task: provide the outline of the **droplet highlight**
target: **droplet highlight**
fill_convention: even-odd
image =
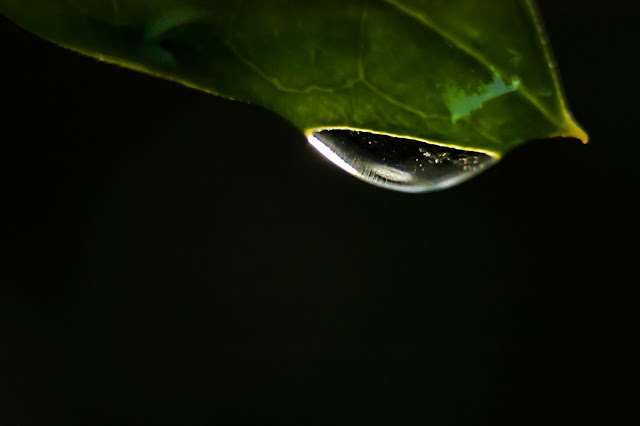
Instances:
[[[350,174],[376,186],[398,191],[413,193],[441,190],[458,184],[476,175],[499,161],[497,156],[489,153],[456,148],[428,142],[423,140],[400,137],[352,129],[319,129],[308,134],[309,143],[329,160]]]

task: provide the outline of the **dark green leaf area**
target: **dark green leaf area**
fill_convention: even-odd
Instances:
[[[267,0],[0,0],[1,11],[24,27],[52,41],[100,59],[170,79],[222,96],[256,104],[278,113],[305,132],[315,128],[347,127],[423,139],[502,154],[525,140],[563,135],[585,138],[568,111],[536,12],[530,1],[420,0]]]

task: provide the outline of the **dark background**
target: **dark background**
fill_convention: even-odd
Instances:
[[[1,20],[0,96],[5,109],[2,114],[4,245],[9,253],[0,288],[0,422],[4,425],[57,424],[250,424],[631,425],[638,398],[630,347],[636,337],[633,289],[639,284],[631,250],[637,247],[638,142],[637,137],[637,68],[629,61],[637,47],[637,13],[599,1],[542,1],[542,9],[572,109],[592,138],[588,145],[560,139],[527,143],[482,175],[458,187],[432,194],[408,195],[382,190],[354,179],[319,157],[291,125],[262,109],[228,101],[96,61],[56,47]]]

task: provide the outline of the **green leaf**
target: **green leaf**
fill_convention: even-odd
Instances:
[[[326,128],[351,128],[432,141],[446,145],[502,155],[524,141],[546,137],[567,136],[587,140],[587,135],[574,121],[568,109],[535,6],[529,0],[244,0],[0,0],[1,12],[25,28],[56,43],[97,58],[165,78],[221,96],[260,105],[283,116],[304,132]]]

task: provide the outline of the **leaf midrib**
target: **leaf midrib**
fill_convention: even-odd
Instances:
[[[501,70],[501,68],[493,64],[481,54],[460,40],[445,31],[436,25],[423,14],[416,11],[396,0],[384,0],[384,2],[396,9],[396,10],[421,23],[452,44],[457,48],[475,60],[488,70],[499,75],[501,78],[506,79],[506,73]],[[539,102],[531,92],[522,84],[515,92],[519,94],[523,97],[544,115],[548,119],[553,123],[561,127],[564,127],[562,122],[557,120],[553,114]],[[533,13],[530,9],[528,13]]]

